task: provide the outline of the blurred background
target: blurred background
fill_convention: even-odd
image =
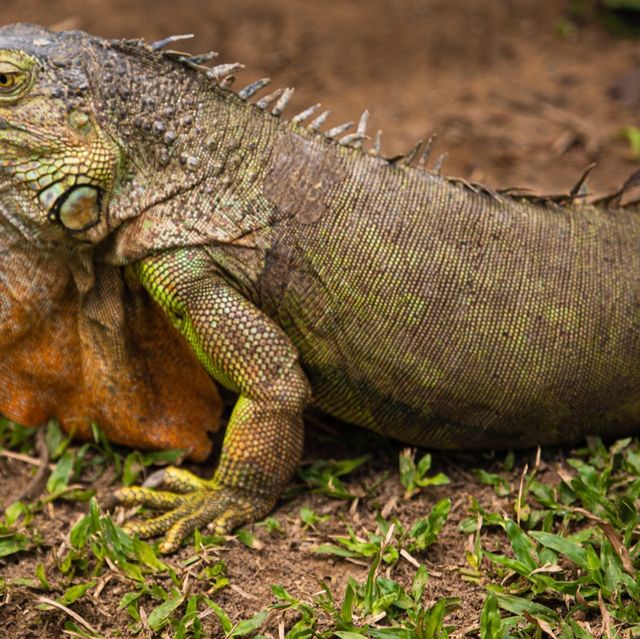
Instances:
[[[271,76],[276,84],[297,87],[290,114],[320,100],[333,114],[327,127],[357,118],[363,109],[370,108],[372,127],[384,129],[384,150],[389,154],[400,153],[435,131],[440,135],[436,153],[448,152],[443,172],[486,182],[493,186],[528,186],[547,192],[566,192],[591,160],[599,164],[590,181],[596,191],[614,190],[637,165],[640,157],[640,130],[636,128],[640,106],[640,46],[635,34],[640,14],[640,0],[350,0],[222,0],[202,2],[195,0],[2,0],[2,20],[37,22],[56,29],[81,29],[106,37],[158,39],[172,33],[195,33],[195,39],[180,44],[188,52],[219,51],[219,62],[241,62],[246,65],[237,82],[238,88],[261,76]]]

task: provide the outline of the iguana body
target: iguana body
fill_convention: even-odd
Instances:
[[[11,27],[0,32],[0,126],[0,157],[14,188],[1,199],[8,222],[25,226],[32,251],[41,251],[43,242],[70,267],[77,289],[109,309],[123,295],[91,273],[114,268],[129,282],[139,281],[163,309],[211,376],[240,395],[229,423],[218,468],[210,483],[172,469],[162,479],[182,495],[141,488],[120,490],[121,500],[177,510],[130,528],[147,536],[170,530],[162,549],[171,551],[193,527],[211,522],[221,530],[266,513],[273,505],[300,458],[304,409],[311,404],[334,416],[414,444],[444,448],[511,447],[575,441],[587,433],[614,435],[635,431],[640,421],[640,217],[635,210],[570,202],[565,206],[488,193],[408,166],[408,158],[388,161],[329,139],[298,122],[286,122],[211,81],[220,69],[207,73],[197,67],[204,60],[160,53],[139,43],[110,43],[82,34],[54,34],[32,27]],[[2,59],[16,60],[16,51],[34,60],[6,106],[2,105]],[[24,141],[24,133],[57,129],[58,142]],[[114,341],[121,327],[107,317],[103,322]],[[38,182],[46,171],[55,173],[54,186]],[[350,139],[359,148],[362,130]]]

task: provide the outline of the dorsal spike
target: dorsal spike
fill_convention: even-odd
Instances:
[[[469,181],[463,178],[449,178],[449,183],[459,185],[472,192],[475,194],[479,194],[481,191],[476,184]]]
[[[447,158],[448,154],[445,152],[439,156],[434,164],[432,171],[435,175],[440,175],[441,173],[442,167],[446,158]]]
[[[206,73],[208,77],[218,82],[225,76],[232,74],[237,71],[243,69],[245,65],[236,62],[234,63],[229,63],[217,65],[208,69]]]
[[[308,128],[315,131],[319,129],[325,122],[328,118],[331,112],[330,110],[326,110],[318,116],[309,124]]]
[[[265,109],[270,104],[280,98],[280,97],[284,92],[284,88],[280,88],[265,96],[262,98],[257,102],[256,101],[256,106],[261,109]]]
[[[611,194],[592,202],[592,204],[597,206],[599,205],[608,208],[612,206],[617,207],[621,205],[622,198],[626,192],[640,185],[640,169],[638,169],[629,176],[618,190]]]
[[[365,109],[361,115],[357,128],[357,135],[362,139],[366,139],[366,131],[368,123],[369,117],[369,111]]]
[[[437,133],[433,133],[429,138],[418,161],[418,168],[422,169],[424,170],[429,160],[434,143],[437,137]]]
[[[218,82],[218,86],[221,88],[226,89],[230,88],[233,83],[235,82],[236,78],[235,76],[231,74],[224,77]]]
[[[275,116],[280,116],[286,107],[293,94],[296,89],[289,87],[284,90],[281,96],[280,96],[271,112]]]
[[[185,52],[172,50],[162,50],[161,53],[163,57],[180,63],[184,63],[190,57],[190,54]]]
[[[368,137],[362,135],[358,132],[354,132],[345,136],[339,140],[339,144],[346,146],[350,146],[354,148],[359,148],[362,146],[362,142]]]
[[[423,143],[423,140],[419,140],[408,152],[401,157],[397,163],[400,165],[409,166],[415,158],[419,151]]]
[[[243,101],[251,97],[256,93],[269,84],[271,78],[261,78],[251,83],[242,89],[238,91],[238,95]]]
[[[516,186],[512,187],[506,187],[497,189],[496,192],[498,195],[502,195],[515,197],[519,197],[529,195],[532,191],[527,187],[521,187]]]
[[[579,179],[569,192],[569,196],[572,198],[586,195],[588,191],[585,191],[586,187],[586,180],[588,176],[597,164],[594,162],[587,166],[583,173]]]
[[[374,143],[372,147],[369,152],[370,155],[377,157],[381,155],[382,141],[382,130],[378,130],[375,137]]]
[[[178,35],[172,35],[160,40],[154,42],[149,45],[151,50],[154,52],[160,51],[160,50],[169,45],[182,40],[192,39],[194,36],[194,34],[182,34]]]
[[[473,188],[475,192],[484,194],[494,200],[498,201],[498,193],[493,189],[479,182],[475,181],[469,181],[468,184]]]
[[[291,122],[298,124],[302,122],[312,116],[320,107],[322,103],[316,103],[298,114],[292,118]]]
[[[184,62],[194,66],[201,66],[209,62],[217,57],[218,53],[214,51],[211,51],[206,53],[187,57],[184,58]]]
[[[326,131],[325,135],[327,138],[331,138],[335,139],[336,138],[353,126],[354,122],[350,121],[334,127]]]

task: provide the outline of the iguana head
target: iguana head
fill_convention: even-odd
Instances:
[[[40,226],[51,227],[52,223],[71,233],[81,232],[97,225],[104,215],[105,195],[113,190],[121,163],[120,151],[115,141],[106,133],[98,120],[91,83],[87,70],[90,64],[96,65],[95,46],[88,46],[89,36],[79,33],[58,34],[32,25],[11,25],[0,30],[0,164],[5,188],[9,187],[20,214]]]
[[[11,25],[0,30],[0,197],[5,209],[11,209],[12,224],[23,224],[34,242],[56,238],[73,247],[100,244],[100,260],[123,264],[160,249],[218,241],[231,241],[246,236],[246,227],[225,213],[210,224],[200,223],[209,213],[213,193],[220,193],[219,209],[236,213],[242,209],[238,196],[227,186],[242,177],[249,188],[268,165],[254,160],[269,157],[269,133],[292,91],[284,92],[270,112],[249,103],[245,100],[266,83],[262,79],[236,94],[226,88],[224,75],[242,65],[232,64],[204,67],[214,54],[194,56],[162,48],[177,37],[149,45],[140,40],[117,40],[109,41],[81,32],[53,32],[33,25]]]

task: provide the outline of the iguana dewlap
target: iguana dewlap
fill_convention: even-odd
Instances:
[[[33,250],[9,224],[0,216],[0,413],[24,425],[36,426],[53,417],[59,418],[65,429],[83,439],[92,439],[91,422],[99,424],[110,441],[140,448],[182,448],[195,460],[205,460],[212,446],[208,434],[218,426],[221,404],[216,387],[198,364],[181,337],[170,326],[148,297],[128,288],[117,269],[102,266],[97,269],[99,278],[109,278],[108,295],[101,298],[98,308],[109,308],[110,316],[118,315],[117,324],[100,323],[93,308],[92,293],[82,296],[78,293],[67,261],[54,253]]]
[[[105,41],[80,32],[52,33],[38,27],[16,25],[0,30],[0,213],[21,239],[5,254],[9,264],[23,253],[30,261],[46,254],[63,273],[36,295],[43,303],[59,300],[68,338],[89,364],[71,374],[96,412],[106,410],[104,378],[139,379],[141,360],[151,371],[132,396],[154,413],[153,432],[163,416],[191,412],[174,404],[175,387],[191,390],[202,408],[212,390],[183,347],[185,343],[211,377],[238,394],[214,477],[206,481],[172,468],[164,473],[164,484],[175,493],[144,488],[122,489],[119,499],[170,511],[156,519],[128,526],[146,537],[168,532],[161,549],[171,551],[195,527],[211,524],[220,532],[265,514],[273,506],[301,457],[304,409],[311,405],[339,418],[413,444],[445,448],[516,447],[577,441],[587,433],[614,436],[637,431],[640,420],[640,219],[637,207],[621,207],[622,190],[600,203],[587,204],[579,184],[567,196],[537,199],[501,193],[424,170],[425,154],[412,166],[418,147],[405,156],[384,160],[377,145],[365,153],[367,114],[352,134],[348,125],[317,132],[327,116],[311,108],[288,121],[280,117],[292,90],[275,91],[252,103],[247,100],[267,83],[262,79],[235,93],[228,88],[237,65],[204,66],[212,58],[162,50],[175,38],[148,46],[140,41]],[[55,407],[60,408],[70,372],[54,367]],[[126,401],[105,416],[114,429],[133,412]],[[59,288],[67,279],[73,292],[70,303]],[[203,412],[187,419],[201,433]],[[156,309],[162,309],[175,330],[166,330]],[[57,334],[47,322],[44,334]],[[40,351],[36,337],[28,348]]]

